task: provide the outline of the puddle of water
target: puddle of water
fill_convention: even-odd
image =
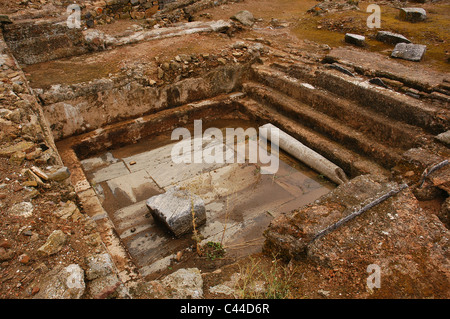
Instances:
[[[167,229],[152,218],[145,203],[148,198],[163,193],[170,187],[181,186],[200,196],[204,200],[207,212],[207,223],[198,229],[205,243],[209,241],[221,242],[227,250],[227,257],[235,258],[260,251],[263,243],[262,234],[274,217],[301,207],[317,199],[335,187],[333,183],[327,181],[309,168],[281,152],[278,172],[273,175],[263,175],[259,163],[211,163],[174,164],[171,158],[170,152],[175,142],[170,140],[171,132],[144,139],[136,144],[126,146],[82,161],[86,176],[93,186],[115,226],[117,232],[135,260],[143,275],[149,275],[167,266],[163,259],[189,247],[194,243],[190,234],[176,239]],[[217,127],[223,130],[227,127],[247,129],[253,127],[257,130],[258,126],[251,122],[242,120],[218,120],[209,123],[202,128]]]

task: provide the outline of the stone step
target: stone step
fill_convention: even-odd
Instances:
[[[366,136],[362,133],[344,124],[325,114],[320,112],[305,104],[282,93],[276,92],[272,89],[256,83],[248,82],[243,85],[244,91],[252,98],[262,104],[268,105],[282,114],[286,115],[295,121],[338,142],[343,146],[356,151],[375,160],[385,167],[393,167],[401,158],[401,150],[386,146]]]
[[[297,120],[294,120],[288,116],[279,113],[272,107],[254,100],[249,97],[247,97],[238,101],[238,104],[242,107],[245,112],[254,117],[254,120],[264,123],[271,123],[291,135],[302,143],[342,168],[349,177],[354,177],[363,174],[373,173],[385,175],[390,174],[387,170],[370,159],[364,157],[349,149],[337,142],[305,126]]]
[[[274,63],[272,67],[285,73],[292,77],[309,83],[318,88],[322,88],[336,95],[352,102],[363,108],[370,109],[381,115],[386,116],[393,120],[421,128],[427,132],[433,134],[438,134],[450,128],[450,111],[437,106],[428,104],[406,95],[371,84],[366,80],[362,78],[348,76],[334,70],[322,70],[318,69],[313,72],[298,64]]]
[[[422,129],[391,119],[368,108],[360,106],[353,102],[347,100],[321,88],[317,87],[312,88],[307,82],[303,82],[271,67],[258,65],[252,68],[252,77],[258,82],[275,89],[306,104],[319,111],[359,131],[385,145],[402,148],[406,150],[418,146],[425,135]]]

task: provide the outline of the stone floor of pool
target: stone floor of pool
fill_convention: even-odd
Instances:
[[[165,269],[169,266],[179,251],[190,249],[194,243],[191,233],[177,239],[160,223],[154,220],[146,206],[146,200],[152,196],[163,193],[169,188],[176,186],[183,186],[204,199],[207,215],[207,223],[198,228],[204,243],[211,241],[223,243],[227,257],[237,258],[261,251],[263,241],[263,232],[273,218],[282,213],[291,211],[312,202],[333,189],[335,185],[324,179],[318,174],[281,152],[278,171],[274,174],[261,174],[262,165],[249,163],[247,158],[246,163],[211,163],[174,164],[171,154],[174,143],[165,145],[149,150],[147,143],[137,143],[81,161],[87,177],[97,194],[114,225],[115,229],[137,265],[142,276],[146,276]],[[229,146],[222,144],[225,150]]]

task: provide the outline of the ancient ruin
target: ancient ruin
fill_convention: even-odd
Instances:
[[[1,299],[92,299],[349,298],[449,298],[450,288],[450,147],[449,5],[447,1],[183,0],[0,0],[0,288]]]

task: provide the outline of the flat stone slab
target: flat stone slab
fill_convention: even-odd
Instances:
[[[250,26],[249,27],[253,26],[253,25],[255,21],[253,14],[248,11],[244,10],[237,13],[233,16],[232,15],[231,19],[239,22],[246,26]]]
[[[447,131],[442,133],[436,136],[436,139],[450,146],[450,130]]]
[[[182,154],[172,157],[172,150],[175,145],[171,144],[153,150],[128,157],[123,159],[130,171],[135,172],[145,169],[150,176],[151,176],[160,188],[165,188],[203,173],[209,171],[225,166],[227,158],[224,158],[224,163],[207,163],[203,162],[199,163],[192,162],[188,163],[177,163],[186,157],[186,161],[192,160],[191,156],[194,152],[192,151],[191,155],[186,154]],[[203,141],[204,152],[207,152],[208,150],[217,146],[217,144]],[[188,145],[193,145],[197,139],[192,139],[192,141],[182,141]],[[228,148],[227,145],[223,144],[223,151],[225,155]],[[132,165],[129,163],[135,163]]]
[[[95,183],[96,184],[122,176],[127,175],[131,172],[127,169],[127,168],[123,162],[118,162],[111,165],[101,169],[97,171],[92,174],[92,178],[90,178],[91,183]]]
[[[152,191],[152,194],[148,194],[147,198],[152,195],[155,195],[159,190],[158,186],[155,183],[145,170],[141,170],[130,174],[111,179],[106,182],[112,193],[117,199],[121,199],[119,196],[125,195],[133,204],[140,200],[141,195]]]
[[[402,20],[412,22],[417,22],[426,20],[427,17],[425,9],[421,8],[401,8],[399,14],[399,18]]]
[[[390,44],[405,43],[411,43],[411,41],[405,37],[403,35],[387,31],[379,31],[376,36],[376,40],[386,43]]]
[[[398,43],[395,47],[391,55],[391,57],[404,59],[407,60],[417,62],[421,60],[426,51],[426,46],[424,45],[416,44]]]
[[[206,223],[206,211],[204,203],[200,197],[189,192],[178,188],[172,188],[163,194],[154,196],[147,200],[146,204],[154,218],[161,221],[178,237],[190,232],[193,231],[193,219],[195,215],[195,225],[198,227]]]
[[[235,163],[235,164],[228,165],[217,169],[206,174],[202,174],[181,182],[181,183],[175,185],[181,188],[186,189],[202,197],[206,205],[214,200],[243,190],[257,183],[259,179],[258,175],[253,173],[257,167],[252,165],[243,167],[239,164]]]

